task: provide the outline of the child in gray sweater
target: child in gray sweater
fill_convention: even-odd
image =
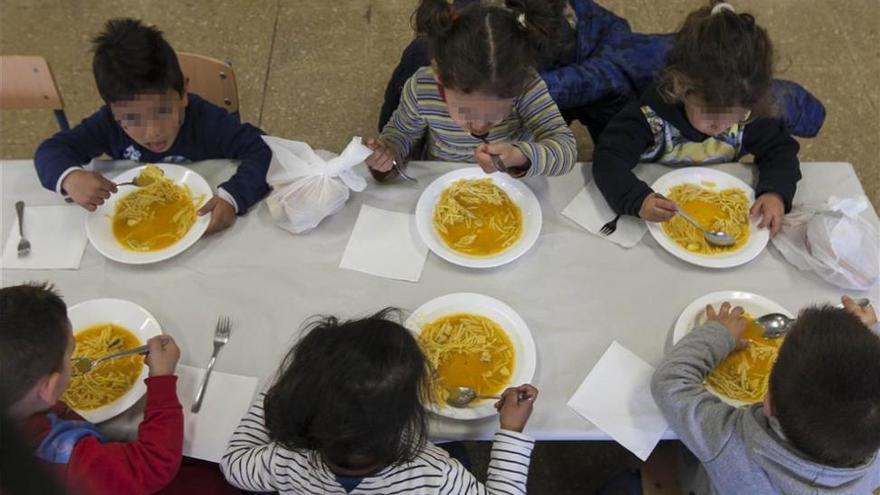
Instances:
[[[829,306],[811,307],[802,310],[780,349],[763,403],[737,408],[725,404],[707,390],[703,382],[710,371],[740,344],[739,340],[746,326],[743,309],[725,302],[717,313],[711,306],[707,306],[707,322],[684,337],[671,351],[652,377],[652,391],[654,398],[675,432],[700,463],[681,467],[683,492],[699,494],[869,494],[880,486],[880,327],[872,306],[860,307],[848,297],[843,297],[844,309]]]

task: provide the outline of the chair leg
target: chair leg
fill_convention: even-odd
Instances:
[[[70,127],[68,120],[65,113],[62,109],[53,110],[56,119],[60,129],[63,131],[69,131]]]

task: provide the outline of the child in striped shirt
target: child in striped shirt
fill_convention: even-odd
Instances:
[[[286,494],[506,494],[525,494],[533,439],[522,433],[538,391],[529,384],[507,389],[496,406],[500,414],[501,428],[495,435],[486,485],[481,483],[457,460],[427,440],[427,412],[424,405],[429,395],[431,368],[415,339],[406,328],[389,319],[393,310],[386,309],[368,318],[343,322],[331,317],[316,322],[287,355],[275,384],[257,399],[238,426],[221,461],[221,469],[230,483],[245,490]]]
[[[561,175],[570,171],[576,162],[576,143],[572,132],[563,119],[545,84],[535,69],[535,57],[559,50],[561,46],[557,30],[544,29],[542,16],[529,16],[530,4],[544,0],[523,0],[512,6],[485,6],[478,2],[457,11],[449,0],[422,0],[414,16],[416,32],[428,38],[432,66],[419,69],[406,83],[399,106],[378,139],[370,139],[366,142],[375,152],[365,161],[376,179],[382,181],[397,173],[397,168],[410,158],[462,162],[476,162],[488,173],[504,171],[515,177]]]

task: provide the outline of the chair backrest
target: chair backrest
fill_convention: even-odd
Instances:
[[[46,59],[40,56],[0,56],[0,109],[42,109],[63,110],[63,101]]]
[[[185,52],[177,52],[178,58],[184,77],[189,79],[188,91],[196,94],[231,113],[239,112],[239,100],[235,75],[231,65],[222,61],[206,56]]]

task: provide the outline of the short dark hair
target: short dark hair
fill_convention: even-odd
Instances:
[[[465,93],[482,92],[499,97],[510,98],[518,96],[535,76],[538,57],[554,59],[563,46],[562,35],[565,31],[562,25],[568,22],[564,13],[566,0],[506,0],[502,6],[487,6],[478,1],[457,10],[446,0],[422,0],[413,17],[413,27],[418,35],[427,39],[431,57],[435,60],[440,82],[445,86]]]
[[[62,369],[64,357],[69,338],[69,323],[66,304],[48,283],[31,283],[0,289],[0,405],[4,410],[24,396],[42,377]]]
[[[772,43],[765,29],[758,25],[754,17],[747,13],[736,13],[724,7],[712,14],[713,6],[722,2],[713,0],[708,5],[690,13],[675,35],[673,45],[668,54],[666,67],[660,74],[658,83],[661,94],[672,100],[677,98],[674,86],[676,80],[688,91],[702,98],[706,105],[720,108],[738,106],[750,109],[755,117],[771,117],[779,113],[771,88],[774,69],[774,52]]]
[[[800,313],[779,351],[778,358],[771,373],[769,388],[774,412],[785,435],[794,446],[812,458],[826,465],[837,467],[850,467],[860,464],[880,449],[880,339],[855,316],[842,309],[826,305],[806,308]]]
[[[271,438],[290,450],[311,450],[338,466],[355,468],[376,463],[391,465],[413,459],[424,445],[427,437],[427,413],[423,404],[428,396],[430,373],[429,364],[413,335],[399,323],[390,319],[399,313],[390,307],[366,318],[346,321],[328,317],[312,322],[307,328],[307,332],[290,351],[282,364],[277,380],[267,393],[264,402],[265,422]]]
[[[175,52],[156,27],[146,26],[138,20],[126,18],[108,20],[102,32],[93,39],[94,56],[93,61],[93,71],[98,90],[103,100],[107,103],[133,99],[135,95],[147,93],[163,93],[169,90],[174,90],[182,97],[184,93],[184,78]]]

